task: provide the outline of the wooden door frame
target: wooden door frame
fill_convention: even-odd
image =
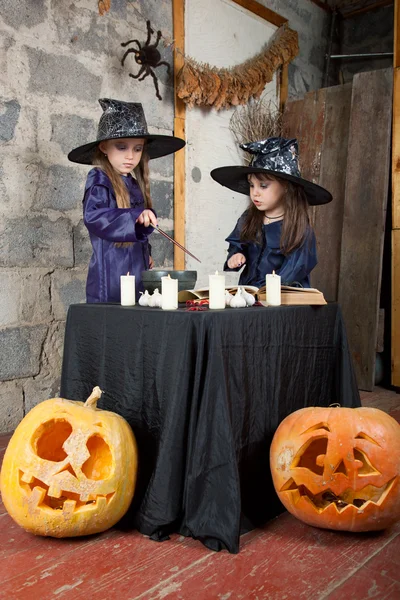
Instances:
[[[185,139],[185,129],[186,109],[185,104],[177,95],[177,75],[184,63],[185,39],[185,0],[173,0],[173,27],[174,49],[174,135]],[[185,155],[185,147],[174,154],[174,237],[180,244],[185,245]],[[242,7],[278,27],[289,21],[277,13],[265,7],[255,0],[231,0]],[[280,72],[279,91],[279,103],[282,110],[287,99],[288,93],[288,65],[283,65]],[[174,245],[174,268],[182,271],[185,267],[185,254]]]
[[[392,366],[391,381],[392,385],[396,387],[400,387],[400,34],[399,30],[400,26],[400,0],[395,0],[394,13],[394,51],[393,74],[394,78],[393,101],[393,120],[392,143],[392,294],[391,325],[391,362]]]

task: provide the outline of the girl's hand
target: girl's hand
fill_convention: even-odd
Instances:
[[[154,262],[152,257],[150,255],[149,258],[149,269],[153,269],[154,265]]]
[[[237,253],[230,257],[230,258],[227,262],[228,267],[231,269],[237,268],[242,266],[246,262],[246,258],[243,254],[239,253]]]
[[[152,210],[146,209],[139,215],[139,216],[136,221],[136,222],[145,226],[146,227],[152,226],[155,227],[157,226],[157,220],[155,215]]]

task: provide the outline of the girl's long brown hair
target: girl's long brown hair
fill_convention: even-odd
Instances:
[[[93,163],[101,168],[107,175],[111,182],[115,195],[118,208],[131,208],[129,193],[121,175],[113,168],[106,155],[97,146],[94,156]],[[145,208],[152,208],[152,201],[150,193],[149,166],[149,158],[144,148],[140,161],[133,171],[144,198]],[[114,246],[121,247],[128,247],[135,242],[117,242]]]
[[[280,248],[283,254],[288,255],[305,241],[307,230],[310,226],[308,211],[308,202],[304,191],[301,186],[278,177],[261,173],[257,173],[253,175],[260,181],[275,180],[282,184],[285,190],[283,197],[284,215],[280,243]],[[241,241],[254,242],[261,245],[263,240],[263,227],[264,213],[258,210],[252,202],[245,214],[244,221],[240,236]]]

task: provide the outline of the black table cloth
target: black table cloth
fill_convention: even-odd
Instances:
[[[340,308],[335,304],[318,307],[301,306],[215,310],[193,312],[182,309],[171,311],[136,306],[128,308],[109,304],[71,305],[67,317],[61,387],[61,397],[84,401],[96,384],[104,391],[99,407],[119,413],[130,423],[138,442],[139,456],[138,482],[133,503],[123,523],[157,539],[163,539],[173,532],[191,535],[216,551],[223,548],[238,553],[241,529],[259,526],[283,510],[273,488],[269,467],[269,446],[278,424],[290,413],[306,406],[325,406],[338,401],[342,406],[357,407],[360,403]]]

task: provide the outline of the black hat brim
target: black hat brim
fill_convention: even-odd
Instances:
[[[262,173],[268,175],[272,175],[279,178],[284,179],[302,186],[304,190],[310,205],[319,205],[328,203],[332,200],[332,196],[330,192],[324,188],[305,179],[281,172],[274,171],[256,167],[234,166],[227,166],[214,169],[210,174],[215,181],[233,191],[248,195],[250,194],[250,187],[247,178],[248,174],[253,174]]]
[[[149,135],[127,136],[121,136],[121,138],[107,138],[104,140],[99,140],[77,147],[68,154],[68,159],[72,162],[82,164],[93,165],[93,159],[96,148],[102,141],[106,141],[109,139],[123,139],[127,138],[138,139],[146,139],[146,152],[150,159],[159,158],[173,153],[179,150],[185,146],[185,141],[180,138],[172,136],[156,135],[147,134]]]

